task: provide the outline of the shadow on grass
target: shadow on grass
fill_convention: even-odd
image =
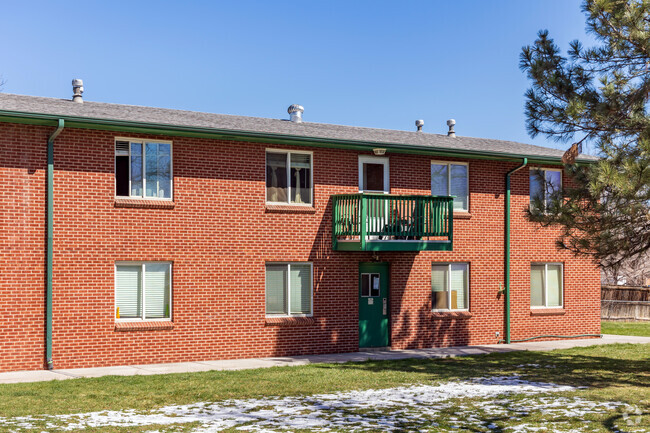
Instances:
[[[631,345],[617,345],[616,353],[625,346],[629,347],[628,353],[632,356],[621,359],[609,356],[607,346],[598,346],[588,349],[588,354],[573,353],[569,351],[497,353],[486,355],[439,359],[411,359],[388,361],[370,361],[359,363],[348,363],[340,365],[317,365],[323,369],[337,369],[376,372],[392,371],[406,373],[416,373],[430,375],[429,380],[463,380],[485,376],[524,373],[528,380],[551,382],[563,385],[586,386],[593,388],[621,387],[625,386],[650,387],[650,345]]]

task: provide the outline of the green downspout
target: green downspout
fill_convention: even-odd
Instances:
[[[47,232],[46,257],[46,355],[47,369],[53,370],[52,349],[52,327],[53,305],[53,216],[54,211],[53,204],[53,186],[54,164],[54,141],[64,128],[64,120],[59,118],[57,129],[49,136],[47,144]]]
[[[522,164],[506,174],[505,219],[505,323],[505,339],[507,344],[511,343],[510,320],[510,226],[511,218],[510,214],[511,188],[511,175],[526,166],[528,162],[527,158],[523,158]]]

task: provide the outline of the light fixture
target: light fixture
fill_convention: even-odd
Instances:
[[[374,155],[379,156],[381,156],[385,155],[386,151],[386,149],[384,148],[374,148],[373,151]]]

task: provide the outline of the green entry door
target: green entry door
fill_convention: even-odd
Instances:
[[[389,344],[389,324],[388,315],[389,311],[388,294],[389,293],[388,286],[389,272],[388,263],[360,263],[359,270],[359,348],[376,347],[387,347]]]

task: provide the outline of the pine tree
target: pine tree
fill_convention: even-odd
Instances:
[[[548,206],[531,206],[529,217],[544,224],[559,225],[563,230],[557,246],[595,258],[604,267],[615,267],[623,261],[642,255],[650,249],[650,119],[648,113],[650,82],[650,2],[642,0],[586,0],[583,4],[588,32],[596,36],[596,47],[586,48],[578,41],[573,41],[565,58],[546,30],[540,31],[534,45],[523,47],[519,65],[533,83],[527,92],[525,109],[528,133],[533,137],[540,135],[564,142],[574,141],[574,147],[588,144],[596,150],[601,159],[596,164],[582,165],[570,161],[564,169],[571,181],[563,190],[563,196]]]

